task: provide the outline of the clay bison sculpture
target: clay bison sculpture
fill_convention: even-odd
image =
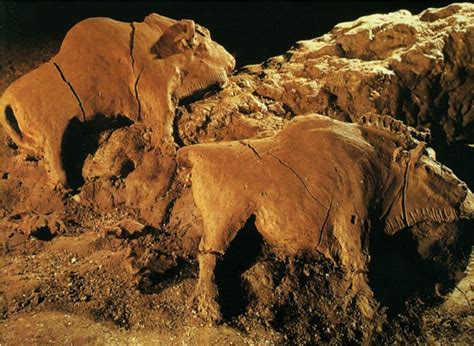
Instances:
[[[152,130],[153,145],[174,148],[172,125],[176,103],[181,99],[214,84],[223,85],[227,80],[227,73],[233,69],[235,60],[224,48],[211,40],[209,31],[190,20],[177,21],[152,13],[141,22],[124,23],[107,18],[90,18],[80,22],[70,29],[63,41],[59,52],[51,60],[12,83],[3,94],[0,104],[0,122],[18,146],[44,158],[49,167],[51,180],[66,186],[66,174],[62,160],[62,143],[66,129],[73,119],[82,122],[90,121],[100,114],[108,117],[125,116],[133,122],[141,123]]]
[[[344,123],[324,116],[314,115],[295,118],[273,138],[193,145],[180,149],[177,158],[185,183],[190,184],[194,201],[203,218],[203,232],[199,247],[199,278],[194,297],[198,313],[206,319],[216,320],[220,319],[220,310],[216,301],[217,291],[214,281],[214,272],[217,258],[225,253],[228,246],[249,217],[254,215],[256,227],[266,241],[278,250],[291,255],[303,251],[317,251],[344,268],[351,283],[347,296],[348,300],[355,297],[359,308],[364,315],[370,317],[374,313],[369,302],[373,294],[366,279],[369,260],[368,235],[377,224],[390,236],[403,229],[426,222],[445,223],[457,222],[461,218],[474,218],[474,200],[471,192],[452,172],[431,157],[425,143],[414,139],[405,125],[389,116],[371,116],[362,118],[361,124]]]

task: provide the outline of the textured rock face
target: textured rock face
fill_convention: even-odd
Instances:
[[[430,129],[434,138],[439,142],[474,141],[473,125],[474,117],[472,90],[474,75],[472,62],[474,35],[474,7],[470,4],[454,4],[441,9],[429,9],[418,15],[412,15],[407,11],[372,15],[335,26],[328,34],[311,40],[301,41],[285,54],[269,59],[262,64],[245,67],[231,78],[229,86],[218,94],[183,109],[179,124],[180,136],[185,144],[201,142],[266,136],[281,128],[291,117],[311,112],[317,112],[343,121],[355,121],[363,115],[369,113],[388,114],[414,127],[423,126]]]

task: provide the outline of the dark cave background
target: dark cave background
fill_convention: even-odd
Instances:
[[[184,1],[83,1],[74,2],[56,1],[9,1],[1,0],[0,5],[0,54],[8,54],[8,45],[28,45],[51,40],[61,40],[67,31],[77,22],[88,17],[105,16],[124,21],[141,21],[147,14],[154,12],[176,19],[190,18],[210,29],[214,40],[220,43],[236,57],[238,67],[254,63],[259,63],[270,57],[284,53],[298,40],[314,38],[326,33],[337,23],[354,20],[361,16],[377,13],[385,13],[402,9],[406,9],[415,14],[429,7],[444,7],[453,1],[318,1],[311,2],[285,1],[255,1],[251,2],[203,1],[188,2]]]

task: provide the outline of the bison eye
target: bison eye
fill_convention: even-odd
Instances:
[[[196,32],[202,36],[206,36],[205,33],[204,33],[198,28],[196,28]]]
[[[198,25],[196,25],[195,30],[195,32],[202,36],[207,37],[211,38],[210,37],[210,33],[207,29],[202,27]]]

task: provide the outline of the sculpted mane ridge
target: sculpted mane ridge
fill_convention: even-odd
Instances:
[[[430,131],[428,129],[418,130],[410,126],[406,125],[401,121],[396,119],[388,115],[369,114],[361,116],[356,123],[363,127],[371,128],[381,130],[393,135],[398,135],[401,140],[402,149],[412,149],[417,145],[419,141],[429,142],[431,137]]]

